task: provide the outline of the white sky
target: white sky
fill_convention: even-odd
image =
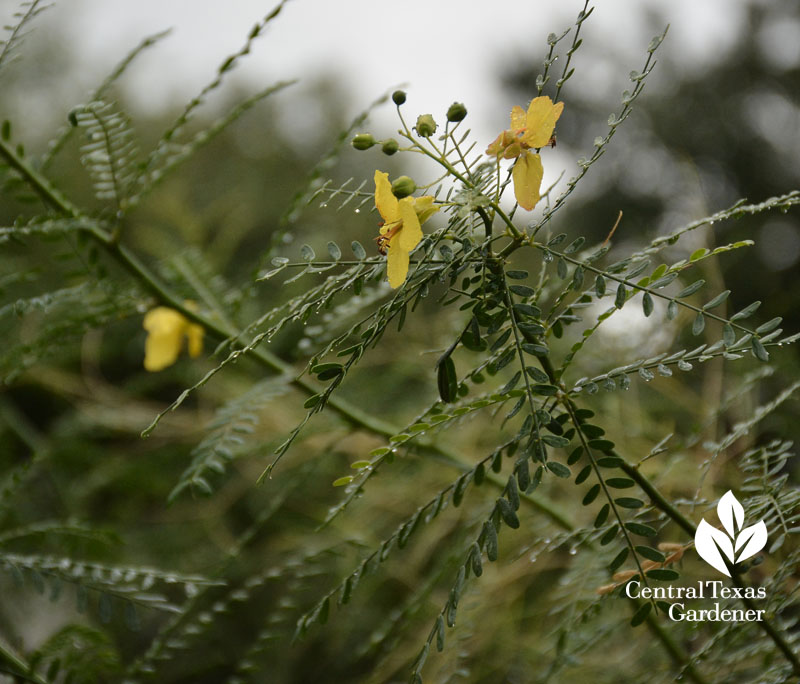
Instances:
[[[232,78],[252,91],[276,80],[298,77],[306,82],[322,72],[340,79],[353,116],[389,87],[408,82],[408,116],[430,112],[440,119],[453,100],[464,101],[470,112],[469,124],[484,138],[493,136],[508,125],[507,112],[514,103],[501,89],[497,74],[509,61],[524,59],[537,66],[545,52],[546,36],[570,26],[583,4],[582,0],[342,0],[291,0]],[[223,59],[239,49],[253,24],[272,9],[274,2],[259,0],[63,0],[39,19],[44,27],[60,32],[77,57],[83,87],[88,90],[143,36],[171,27],[174,33],[135,64],[124,83],[140,108],[173,107],[195,94],[212,76]],[[662,48],[666,57],[696,69],[732,41],[744,18],[745,0],[598,0],[594,13],[584,25],[585,46],[591,45],[593,63],[587,63],[588,50],[577,53],[576,83],[617,94],[627,86],[627,72],[640,67],[649,39],[663,28],[664,18],[671,23],[669,39]],[[375,133],[391,135],[397,127],[390,107],[376,117]],[[621,72],[599,57],[623,55],[626,66]],[[7,19],[18,3],[0,0],[0,18]]]

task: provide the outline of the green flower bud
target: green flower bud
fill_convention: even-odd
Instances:
[[[467,116],[467,110],[463,103],[454,102],[447,111],[447,120],[450,122],[457,122],[461,121]]]
[[[391,156],[397,152],[399,148],[399,144],[397,140],[391,138],[384,141],[382,145],[382,152],[387,155]]]
[[[399,199],[409,196],[416,190],[416,184],[409,176],[401,176],[394,180],[391,185],[392,193]]]
[[[431,114],[425,114],[418,117],[416,124],[416,130],[418,134],[423,137],[429,137],[433,135],[437,127],[436,123]]]
[[[366,150],[368,149],[377,143],[373,136],[367,133],[368,134],[358,134],[352,139],[351,143],[354,148],[358,150]]]
[[[406,99],[406,93],[401,90],[395,90],[392,95],[392,99],[395,104],[399,106],[405,103]]]

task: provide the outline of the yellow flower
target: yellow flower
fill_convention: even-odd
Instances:
[[[514,183],[515,198],[520,206],[529,211],[538,203],[543,172],[540,155],[527,150],[541,148],[551,143],[555,125],[563,110],[564,102],[554,104],[548,96],[542,96],[532,99],[527,112],[517,105],[513,108],[511,114],[511,128],[501,133],[486,150],[487,154],[500,158],[517,160],[512,171],[512,176]]]
[[[433,205],[434,198],[430,196],[418,197],[405,197],[398,200],[393,194],[387,173],[376,170],[374,175],[375,189],[375,204],[383,220],[379,235],[376,239],[380,252],[387,255],[387,274],[390,287],[396,288],[403,284],[407,275],[409,264],[409,255],[423,237],[421,225],[439,209]]]
[[[511,114],[511,129],[524,147],[537,149],[546,146],[550,141],[557,121],[563,110],[564,102],[554,104],[548,96],[533,98],[526,113],[519,105],[513,108]]]
[[[203,345],[203,327],[192,323],[179,312],[167,307],[159,306],[149,311],[145,316],[143,322],[143,327],[148,332],[145,344],[145,352],[144,365],[145,369],[151,372],[156,372],[168,367],[176,361],[184,343],[184,337],[188,342],[189,355],[194,358],[201,354]]]

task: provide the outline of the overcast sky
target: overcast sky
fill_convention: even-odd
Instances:
[[[538,64],[544,55],[546,36],[570,26],[583,4],[582,0],[435,0],[291,0],[233,77],[253,90],[280,79],[296,78],[310,82],[318,73],[338,77],[353,116],[390,86],[408,82],[409,112],[442,114],[455,99],[467,103],[471,126],[485,138],[507,126],[508,109],[514,104],[502,90],[497,76],[507,64],[517,62]],[[139,108],[161,108],[189,98],[211,78],[221,61],[240,47],[253,24],[271,10],[275,3],[261,0],[76,0],[62,0],[41,17],[42,31],[58,31],[75,55],[83,88],[90,89],[141,37],[172,27],[173,33],[132,67],[123,84]],[[602,0],[583,29],[587,45],[591,45],[591,62],[579,52],[577,64],[584,86],[621,92],[627,85],[626,72],[640,66],[649,39],[669,21],[671,26],[664,56],[695,69],[723,54],[742,26],[746,4],[743,0]],[[375,119],[390,135],[396,126],[389,108]],[[5,21],[18,3],[0,0]],[[613,57],[624,57],[625,71],[611,66]],[[314,108],[307,93],[303,104],[307,114]]]

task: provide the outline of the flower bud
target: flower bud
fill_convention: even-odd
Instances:
[[[399,144],[397,140],[391,138],[386,140],[382,144],[382,152],[387,155],[391,156],[397,152],[399,148]]]
[[[467,113],[467,109],[463,103],[454,102],[447,111],[447,120],[450,122],[457,122],[462,121],[466,117]]]
[[[401,176],[394,180],[391,185],[392,192],[396,198],[403,198],[412,194],[416,189],[416,184],[409,176]]]
[[[416,124],[416,130],[418,134],[423,137],[429,137],[433,135],[437,127],[437,125],[431,114],[425,114],[418,117]]]
[[[395,104],[399,106],[405,103],[406,99],[406,93],[401,90],[395,90],[392,95],[392,99]]]
[[[372,134],[358,134],[352,139],[351,143],[354,148],[358,150],[366,150],[368,149],[377,143]]]

